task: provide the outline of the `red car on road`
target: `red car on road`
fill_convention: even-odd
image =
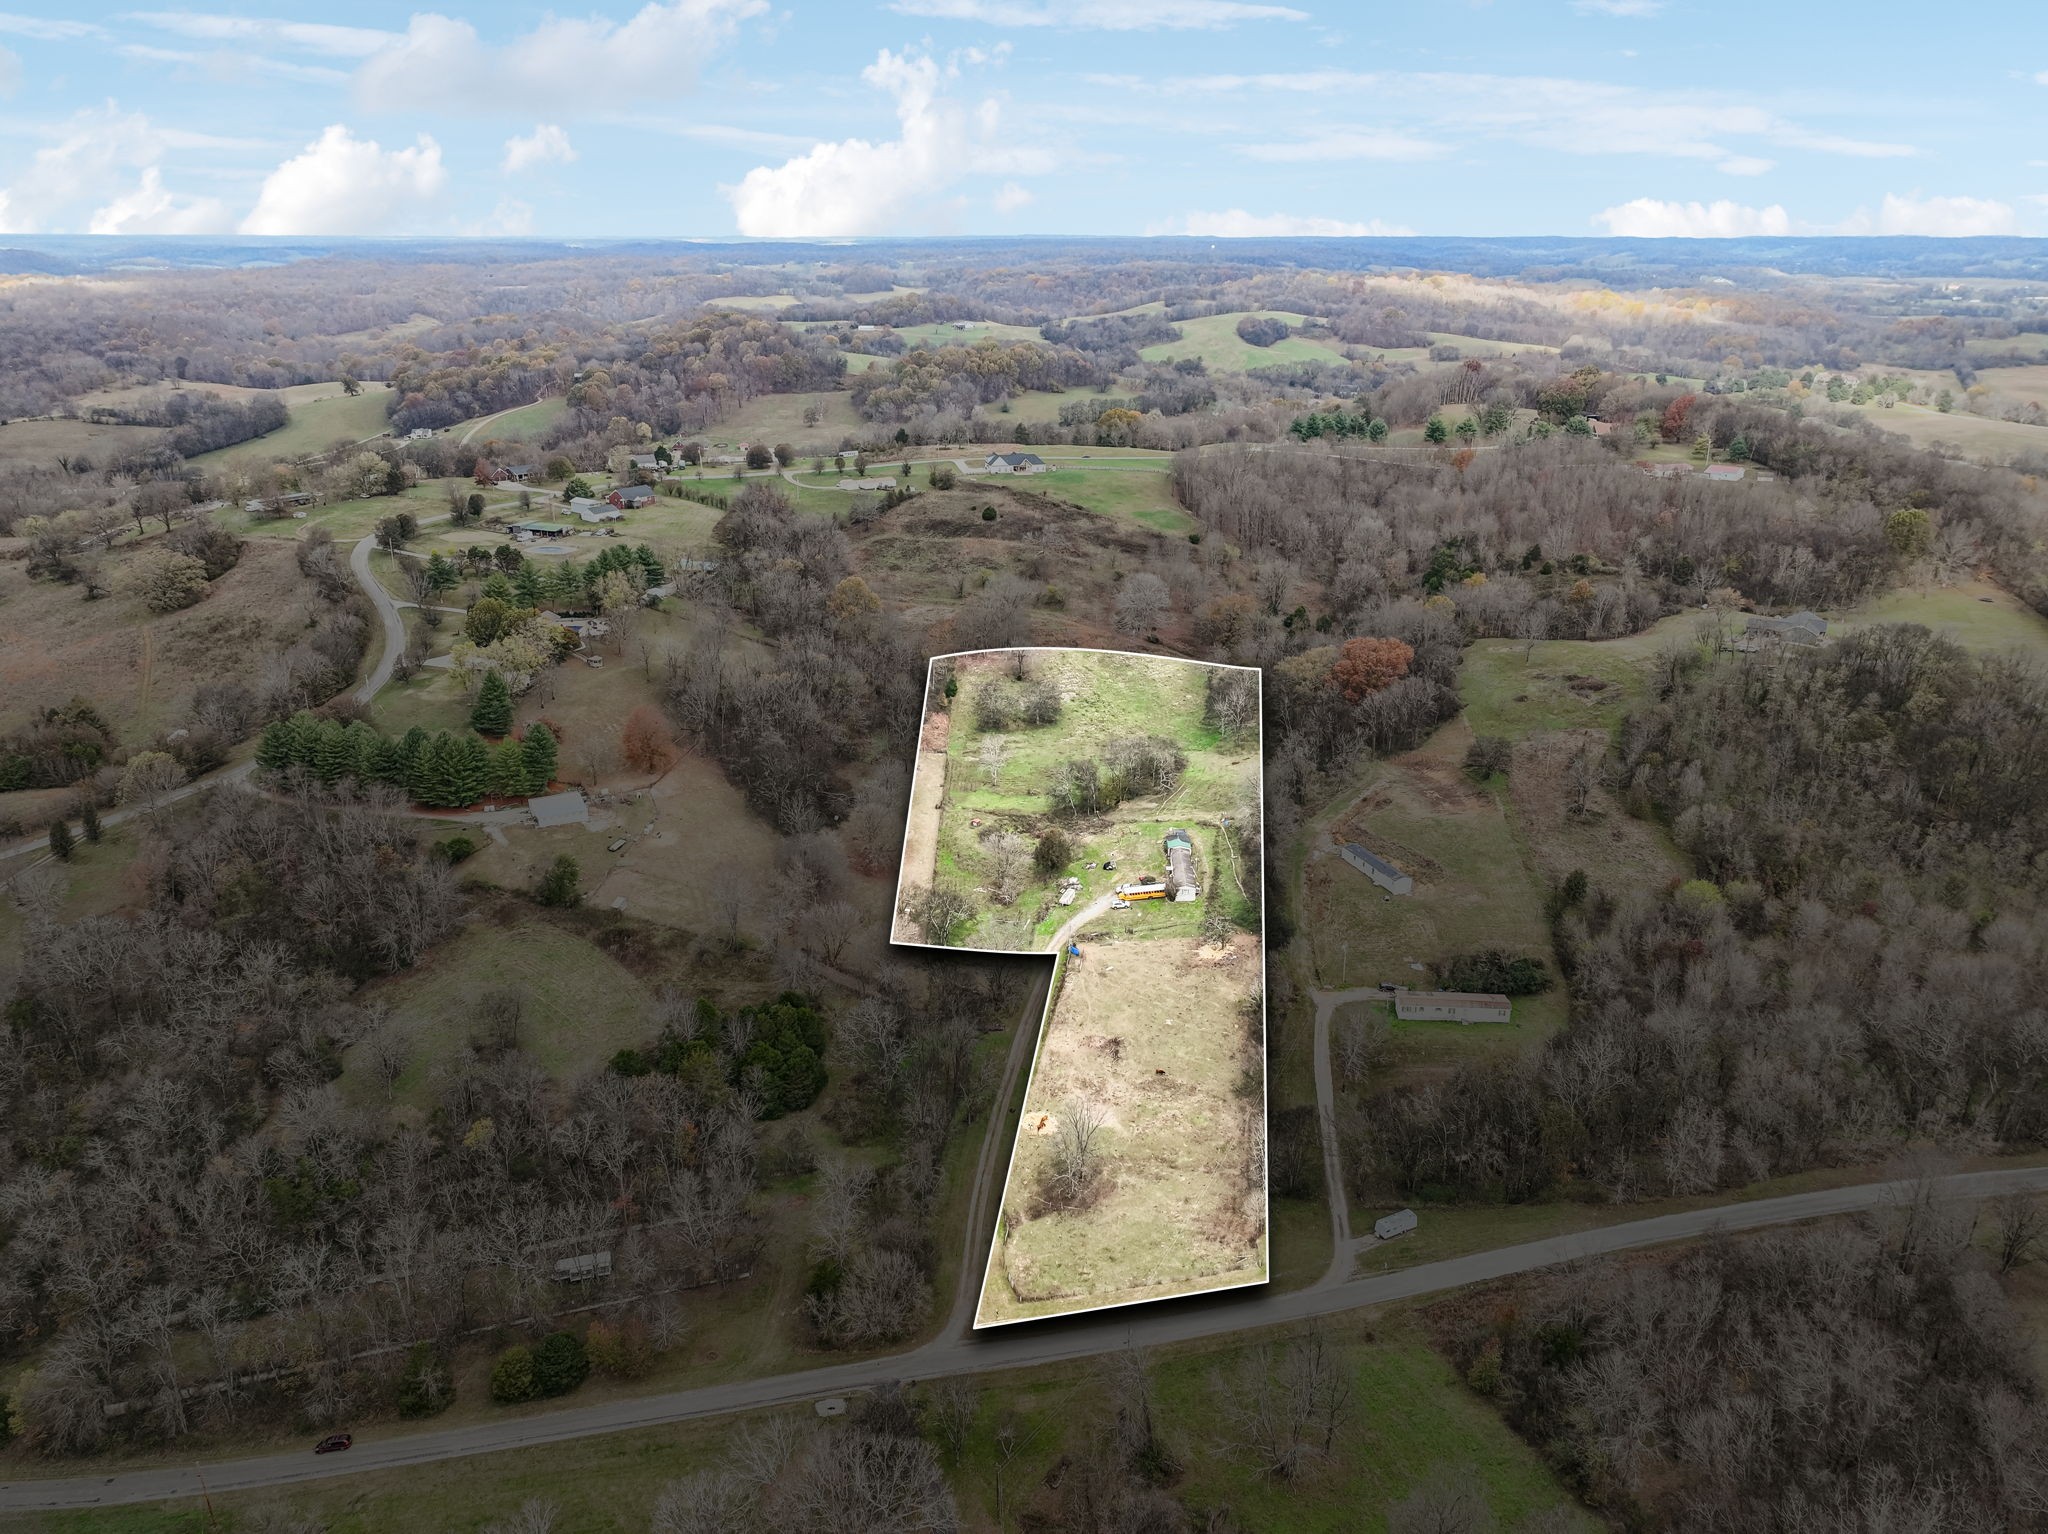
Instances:
[[[348,1433],[337,1433],[325,1437],[316,1444],[313,1452],[318,1455],[348,1450],[352,1444],[352,1435]]]

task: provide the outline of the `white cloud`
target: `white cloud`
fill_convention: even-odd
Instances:
[[[1050,156],[1004,142],[998,101],[988,97],[969,110],[941,93],[941,85],[956,74],[927,55],[894,54],[885,49],[862,73],[863,81],[894,96],[900,136],[878,143],[858,138],[822,143],[780,165],[755,167],[735,186],[721,188],[734,208],[739,232],[748,236],[796,238],[869,234],[899,229],[941,194],[971,175],[1038,174],[1051,168]]]
[[[349,78],[346,73],[331,67],[298,63],[257,54],[224,50],[202,52],[137,43],[125,43],[118,48],[123,56],[150,62],[173,64],[201,69],[215,78],[231,79],[244,75],[265,75],[289,80],[330,85],[343,83]]]
[[[571,163],[578,157],[565,130],[554,124],[537,124],[530,135],[516,136],[506,141],[502,170],[507,175],[517,174],[538,165]]]
[[[1357,160],[1414,161],[1435,158],[1449,152],[1446,145],[1404,134],[1339,128],[1295,141],[1240,145],[1239,152],[1251,159],[1276,163],[1313,162]]]
[[[50,19],[0,11],[0,34],[15,35],[42,41],[72,41],[84,39],[103,39],[110,35],[105,28],[90,22]]]
[[[1726,174],[1741,176],[1754,176],[1766,174],[1775,167],[1776,162],[1767,158],[1747,156],[1733,156],[1719,162],[1716,168]]]
[[[18,87],[21,75],[21,62],[18,55],[6,48],[0,46],[0,100],[11,96]]]
[[[365,58],[394,41],[396,35],[380,29],[184,11],[129,12],[124,19],[197,41],[214,42],[254,42],[335,57]]]
[[[465,228],[464,232],[472,236],[489,237],[523,236],[532,233],[534,221],[533,209],[529,203],[510,197],[500,199],[487,219]]]
[[[123,111],[111,100],[102,108],[82,110],[47,135],[50,139],[0,192],[0,231],[21,233],[74,229],[110,216],[171,222],[222,223],[216,203],[178,200],[162,187],[159,167],[164,151],[184,137],[155,127],[144,114]]]
[[[1034,193],[1012,180],[999,189],[992,202],[997,212],[1007,214],[1018,210],[1030,204],[1034,199]]]
[[[1572,0],[1572,9],[1582,14],[1600,14],[1616,17],[1638,18],[1655,15],[1663,9],[1664,0]]]
[[[1782,205],[1757,208],[1722,199],[1709,204],[1640,198],[1600,212],[1593,221],[1605,225],[1609,236],[1637,238],[1714,238],[1785,235],[1791,231],[1791,221]]]
[[[1226,0],[895,0],[889,8],[903,15],[1016,27],[1058,27],[1105,31],[1182,30],[1216,30],[1247,21],[1275,20],[1306,21],[1309,13],[1287,6]]]
[[[1324,216],[1305,216],[1281,214],[1255,215],[1239,208],[1220,212],[1193,212],[1167,224],[1148,227],[1147,235],[1178,234],[1210,238],[1379,237],[1412,235],[1415,230],[1375,219],[1363,222],[1347,221]]]
[[[728,39],[740,22],[768,12],[768,0],[665,0],[648,4],[623,24],[603,17],[567,18],[552,16],[501,47],[486,45],[470,22],[430,13],[414,13],[407,30],[366,58],[356,77],[357,92],[367,106],[408,111],[424,104],[503,110],[523,97],[540,96],[564,111],[585,102],[593,110],[626,102],[640,92],[661,100],[672,97],[690,82],[708,54]]]
[[[177,199],[162,186],[160,170],[153,165],[145,169],[135,187],[92,212],[87,231],[95,235],[182,235],[221,233],[233,228],[233,219],[225,205],[215,198]]]
[[[1886,194],[1874,220],[1861,210],[1842,226],[1841,232],[1954,237],[2016,234],[2018,230],[2014,209],[2002,201],[1961,196],[1920,197],[1917,192],[1909,195]]]
[[[1919,154],[1915,146],[1825,133],[1762,105],[1716,90],[1650,88],[1565,77],[1447,72],[1362,71],[1326,68],[1275,72],[1143,77],[1087,76],[1088,81],[1131,94],[1160,95],[1180,101],[1243,94],[1343,96],[1371,100],[1375,114],[1404,122],[1410,132],[1428,130],[1449,140],[1496,139],[1576,156],[1640,155],[1709,162],[1743,175],[1760,157],[1750,147],[1730,148],[1728,140],[1751,139],[1769,145],[1858,158],[1900,158]],[[1302,115],[1301,105],[1292,101],[1274,108]]]
[[[419,227],[420,215],[437,211],[448,179],[436,141],[422,133],[413,147],[387,151],[373,140],[357,140],[344,125],[330,125],[314,143],[273,170],[264,183],[255,206],[240,224],[241,233],[259,235],[370,234]]]

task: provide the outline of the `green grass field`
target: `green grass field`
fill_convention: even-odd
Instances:
[[[1054,468],[1047,472],[1014,481],[1014,488],[1047,494],[1105,515],[1128,519],[1159,532],[1178,535],[1199,530],[1200,524],[1174,499],[1170,472],[1135,468]]]
[[[476,922],[436,948],[415,969],[367,988],[363,998],[390,1007],[396,1025],[412,1043],[411,1058],[393,1093],[399,1101],[420,1107],[430,1092],[435,1064],[457,1056],[472,1034],[480,996],[496,987],[516,990],[525,1001],[520,1031],[522,1048],[553,1078],[564,1081],[602,1063],[620,1048],[645,1042],[652,997],[642,981],[583,937],[528,913],[516,912],[504,924]],[[353,1050],[344,1060],[344,1090],[360,1098],[383,1091]]]
[[[2018,650],[2036,657],[2048,655],[2048,621],[2000,588],[1974,580],[1951,587],[1901,589],[1855,609],[1829,615],[1833,631],[1849,631],[1862,626],[1885,623],[1910,623],[1922,625],[1949,637],[1969,649],[1984,652]]]
[[[269,435],[191,458],[192,465],[208,469],[258,464],[277,459],[293,460],[324,451],[340,441],[355,442],[385,434],[387,428],[388,385],[366,381],[357,397],[335,394],[307,398],[290,406],[288,424]]]
[[[567,415],[569,406],[565,397],[549,397],[504,413],[496,417],[471,440],[479,443],[494,439],[536,439]],[[451,429],[458,438],[468,431],[466,425]]]
[[[1690,643],[1703,625],[1702,615],[1690,611],[1667,618],[1640,634],[1610,641],[1559,640],[1534,643],[1499,639],[1478,640],[1466,650],[1459,678],[1466,720],[1473,733],[1520,739],[1533,732],[1588,727],[1612,728],[1641,697],[1652,665],[1665,647]]]
[[[2038,453],[2048,449],[2048,428],[1985,418],[1959,410],[1944,414],[1929,406],[1901,403],[1889,408],[1843,404],[1829,408],[1852,411],[1879,429],[1901,435],[1917,448],[1950,443],[1967,459],[1996,464],[2008,463],[2018,453]]]
[[[1178,322],[1183,339],[1142,348],[1140,355],[1149,362],[1169,362],[1200,356],[1213,371],[1237,372],[1285,363],[1339,361],[1341,356],[1335,344],[1291,336],[1269,347],[1255,347],[1242,340],[1236,333],[1237,323],[1249,314],[1281,319],[1297,327],[1307,316],[1283,311],[1262,310],[1231,313]]]

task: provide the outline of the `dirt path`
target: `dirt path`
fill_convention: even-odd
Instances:
[[[947,767],[946,752],[920,749],[917,757],[912,794],[906,821],[905,837],[899,877],[899,891],[929,886],[935,879],[938,835]]]

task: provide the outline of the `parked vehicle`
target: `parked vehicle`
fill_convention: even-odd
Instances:
[[[318,1442],[313,1451],[316,1455],[348,1450],[352,1445],[352,1433],[337,1433],[329,1435]]]

